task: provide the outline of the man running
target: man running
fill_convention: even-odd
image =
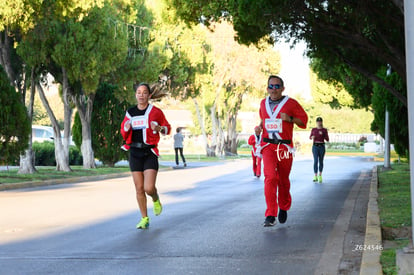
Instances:
[[[270,95],[261,101],[259,113],[260,114],[263,140],[264,144],[262,150],[264,169],[265,182],[264,191],[267,208],[265,212],[265,217],[264,226],[274,226],[276,215],[280,223],[285,223],[287,219],[287,212],[291,206],[290,183],[289,177],[292,165],[294,148],[292,140],[294,124],[305,130],[308,120],[308,116],[302,107],[297,101],[282,94],[285,88],[284,83],[281,77],[272,74],[268,79],[267,93]]]

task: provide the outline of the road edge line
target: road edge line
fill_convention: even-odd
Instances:
[[[344,202],[343,208],[337,217],[332,229],[327,239],[322,255],[314,272],[315,275],[338,274],[339,268],[343,254],[345,236],[350,224],[356,201],[364,180],[368,173],[367,171],[362,171],[350,190]]]

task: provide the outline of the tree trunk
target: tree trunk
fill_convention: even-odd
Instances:
[[[56,162],[56,171],[62,171],[71,172],[72,170],[69,165],[69,150],[65,151],[62,141],[60,131],[60,127],[56,118],[49,104],[44,92],[42,85],[38,83],[37,87],[39,94],[41,100],[47,112],[53,127],[54,133],[55,158]]]
[[[203,139],[204,147],[206,151],[206,156],[209,156],[210,154],[211,148],[210,148],[208,143],[207,136],[204,124],[203,118],[201,115],[200,109],[196,98],[193,97],[193,101],[195,106],[197,118],[201,129]]]
[[[228,137],[229,146],[229,150],[233,155],[237,155],[237,122],[238,112],[240,109],[242,104],[243,98],[243,93],[239,93],[237,96],[237,100],[235,104],[235,107],[229,112],[228,117],[228,127],[227,131]]]
[[[73,109],[71,106],[71,101],[69,100],[71,96],[67,73],[66,72],[66,71],[63,67],[62,70],[62,93],[64,108],[64,127],[63,142],[63,146],[65,154],[67,154],[69,159],[69,149],[70,145],[71,129],[71,123],[72,119]]]
[[[227,130],[224,149],[226,155],[230,155],[232,156],[237,155],[237,135],[236,128],[237,116],[233,114],[228,114],[227,120],[227,124],[228,126]]]
[[[32,131],[30,131],[29,138],[29,144],[28,149],[26,149],[24,154],[20,156],[20,161],[18,173],[21,174],[32,174],[38,171],[36,170],[35,165],[35,157],[34,153],[32,149]],[[31,74],[31,81],[30,96],[30,100],[27,109],[30,122],[32,122],[33,115],[33,111],[35,92],[35,85],[34,70],[32,67]],[[24,102],[24,97],[23,99],[23,104]]]
[[[16,73],[13,69],[11,58],[11,49],[13,42],[10,36],[8,36],[8,32],[7,27],[1,32],[0,33],[0,64],[3,68],[5,71],[12,86],[16,87],[17,91],[19,89],[18,85],[16,81]]]
[[[222,156],[224,155],[224,151],[225,137],[224,132],[222,126],[222,124],[219,117],[217,115],[216,120],[217,118],[218,133],[218,137],[217,150],[216,148],[217,155]]]
[[[92,168],[96,168],[93,149],[92,150],[91,127],[91,119],[93,107],[94,94],[92,94],[88,97],[85,96],[86,102],[84,103],[80,97],[76,97],[75,101],[81,122],[82,126],[82,140],[81,149],[83,160],[83,167],[87,169]]]
[[[218,127],[217,123],[216,114],[216,102],[218,101],[215,101],[210,109],[210,113],[212,126],[212,132],[211,149],[209,157],[210,156],[214,157],[216,156],[217,146]]]
[[[230,144],[230,151],[233,155],[237,155],[237,133],[236,129],[237,125],[237,114],[230,116],[230,120],[228,132]]]

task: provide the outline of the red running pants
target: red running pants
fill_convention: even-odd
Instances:
[[[255,156],[253,152],[252,153],[253,167],[253,171],[254,175],[260,177],[261,175],[261,161],[262,161],[260,157]]]
[[[283,144],[278,145],[274,144],[270,144],[262,150],[264,169],[264,191],[267,208],[265,212],[265,216],[278,216],[278,208],[288,211],[291,206],[290,183],[289,177],[293,161],[293,156]]]

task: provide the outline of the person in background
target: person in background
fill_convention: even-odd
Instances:
[[[254,176],[260,178],[261,174],[261,161],[262,157],[261,152],[261,146],[262,140],[261,129],[258,125],[254,128],[255,134],[251,135],[248,140],[248,144],[252,146],[252,151],[251,151],[253,162],[253,172]]]
[[[159,152],[157,146],[160,139],[160,133],[166,135],[170,133],[171,127],[160,109],[149,103],[150,98],[156,98],[156,94],[151,92],[150,86],[145,83],[140,83],[136,89],[135,96],[138,104],[128,109],[124,118],[121,124],[121,133],[125,141],[129,148],[129,164],[136,191],[136,198],[142,217],[140,221],[136,226],[137,229],[145,229],[149,227],[149,219],[147,211],[147,195],[151,197],[153,201],[153,211],[156,216],[160,215],[162,211],[162,207],[158,193],[155,184],[159,166],[158,160]]]
[[[179,152],[185,167],[187,166],[185,158],[183,154],[183,145],[184,137],[181,133],[181,127],[177,127],[179,128],[176,128],[176,133],[173,138],[174,138],[174,142],[175,158],[176,164],[178,167],[179,163],[179,159],[178,152]]]
[[[322,183],[322,173],[324,165],[325,147],[325,141],[329,142],[329,137],[327,129],[323,127],[323,120],[320,116],[316,120],[317,127],[312,129],[310,134],[310,138],[313,142],[312,150],[314,161],[314,177],[312,181]],[[317,174],[319,170],[319,175]]]

